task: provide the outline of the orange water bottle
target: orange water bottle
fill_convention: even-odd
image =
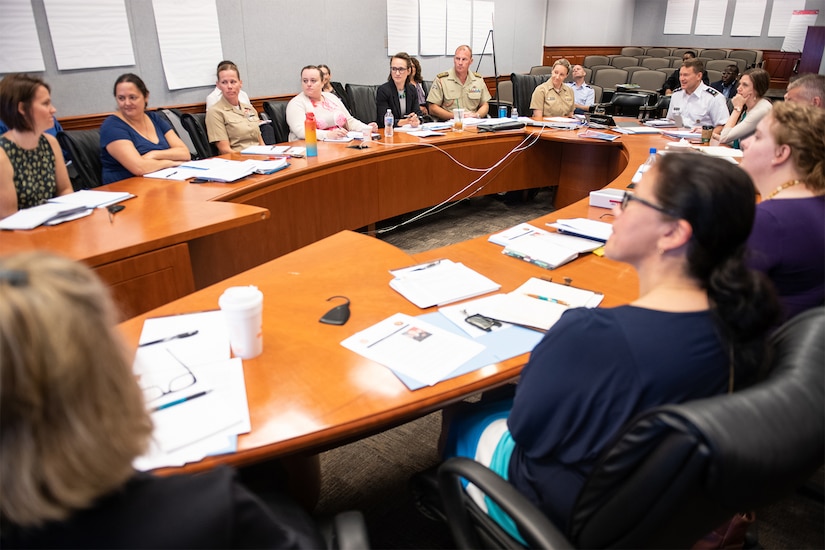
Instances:
[[[317,145],[316,122],[314,113],[310,112],[306,113],[305,128],[306,156],[309,157],[317,157]]]

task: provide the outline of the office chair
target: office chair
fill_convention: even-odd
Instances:
[[[745,68],[760,66],[762,59],[762,52],[755,50],[731,50],[728,55],[729,61],[734,62],[737,60],[744,62]],[[744,70],[740,65],[740,71]]]
[[[344,86],[341,82],[333,81],[330,83],[334,90],[336,95],[337,95],[347,109],[347,110],[351,112],[351,106],[349,98]]]
[[[708,58],[712,60],[717,60],[724,59],[728,57],[729,51],[721,49],[704,49],[698,52],[698,56]]]
[[[641,66],[651,69],[667,68],[670,67],[670,60],[662,58],[656,57],[651,57],[641,61]]]
[[[654,57],[666,57],[671,55],[671,48],[657,47],[652,47],[646,49],[645,54]]]
[[[632,66],[638,66],[640,61],[636,57],[620,56],[616,56],[611,59],[610,65],[616,68],[624,68]]]
[[[195,148],[198,159],[205,159],[216,155],[217,151],[210,143],[208,139],[205,123],[205,113],[198,113],[194,114],[188,113],[184,113],[180,119],[189,136]]]
[[[99,187],[102,183],[102,166],[100,156],[101,151],[100,144],[100,134],[99,129],[91,129],[87,130],[72,130],[59,132],[56,137],[62,148],[69,152],[71,156],[71,165],[75,174],[71,179],[72,186],[75,191]]]
[[[661,89],[668,77],[663,72],[655,70],[642,70],[633,72],[629,77],[629,83],[638,85],[640,89],[653,92]]]
[[[632,57],[636,56],[645,55],[645,51],[644,48],[638,47],[623,47],[621,50],[621,55],[624,56]]]
[[[459,481],[462,476],[477,486],[512,517],[530,546],[569,548],[686,548],[739,512],[761,508],[795,492],[825,461],[825,379],[822,375],[822,359],[825,354],[825,307],[818,307],[792,318],[771,337],[771,371],[766,379],[737,393],[720,395],[681,404],[657,407],[636,417],[601,455],[578,496],[564,533],[500,476],[468,458],[451,458],[438,469],[438,483],[454,540],[460,548],[477,548],[482,544],[503,548],[521,547],[467,497]]]
[[[272,126],[275,134],[275,143],[281,143],[289,141],[289,128],[286,117],[286,109],[289,102],[285,100],[269,100],[264,103],[264,110],[270,118],[272,122]]]
[[[586,55],[583,61],[583,67],[592,67],[595,65],[609,65],[610,58],[608,56],[598,55]]]
[[[346,86],[346,92],[350,102],[350,113],[357,119],[367,124],[374,122],[382,126],[384,123],[379,123],[378,118],[376,96],[378,85],[361,85],[348,83]],[[381,116],[383,119],[383,112]]]
[[[188,149],[192,158],[197,158],[197,151],[188,132],[184,127],[181,120],[183,113],[179,109],[167,108],[157,110],[159,113],[166,117]]]
[[[533,75],[538,75],[551,74],[553,67],[549,66],[541,65],[543,66],[532,66],[528,74]]]
[[[650,93],[638,92],[616,92],[611,98],[609,104],[609,113],[619,116],[629,116],[634,117],[638,116],[641,107],[655,104],[659,95],[654,92]]]
[[[512,73],[510,77],[513,88],[513,106],[517,109],[520,116],[531,116],[530,104],[533,92],[537,86],[547,81],[550,75],[527,75]]]

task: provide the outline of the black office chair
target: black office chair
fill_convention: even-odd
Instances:
[[[609,114],[620,116],[629,116],[634,117],[638,116],[640,109],[649,105],[653,105],[657,100],[658,94],[639,93],[629,92],[617,92],[613,94],[609,103]]]
[[[272,121],[272,125],[275,135],[276,143],[288,142],[289,138],[289,128],[286,117],[286,109],[289,101],[281,100],[271,100],[264,102],[264,110]]]
[[[172,126],[175,131],[184,143],[193,158],[197,158],[197,152],[193,142],[189,135],[188,131],[183,127],[182,120],[183,112],[175,108],[163,108],[156,111],[166,118]]]
[[[345,107],[351,112],[350,100],[343,84],[337,81],[334,81],[330,83],[335,93],[341,100]]]
[[[100,138],[99,129],[90,129],[88,130],[71,130],[59,132],[57,136],[58,141],[63,149],[69,152],[71,159],[70,171],[72,186],[75,191],[102,186],[102,172]]]
[[[205,113],[198,113],[194,114],[188,113],[184,113],[181,118],[181,122],[188,134],[195,148],[198,160],[216,156],[218,151],[209,142],[205,124]]]
[[[549,79],[550,75],[527,75],[512,73],[510,78],[513,88],[513,106],[517,109],[520,116],[531,116],[532,112],[530,106],[532,95],[536,87]]]
[[[532,546],[547,548],[686,548],[739,512],[757,509],[791,494],[820,467],[825,459],[825,381],[822,371],[822,360],[825,355],[825,306],[802,313],[782,326],[772,337],[772,370],[766,380],[734,394],[720,395],[683,404],[658,407],[635,418],[601,456],[577,498],[565,533],[561,533],[548,519],[507,482],[477,462],[464,458],[449,459],[437,470],[444,506],[456,544],[462,548],[477,548],[482,544],[503,548],[521,547],[467,497],[459,481],[462,476],[479,487],[515,520],[524,539]]]
[[[349,98],[350,104],[350,113],[357,119],[365,123],[376,122],[378,125],[377,106],[376,96],[378,85],[360,85],[347,83],[346,88],[346,92]]]

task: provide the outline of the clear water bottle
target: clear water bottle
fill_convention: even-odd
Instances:
[[[511,110],[511,118],[514,120],[518,119],[519,116],[517,108],[514,105]]]
[[[651,147],[649,150],[649,156],[641,166],[641,172],[647,171],[656,161],[657,155],[657,148]]]
[[[384,133],[385,137],[392,137],[394,132],[394,118],[392,112],[388,108],[384,116]]]

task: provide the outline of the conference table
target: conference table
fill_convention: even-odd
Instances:
[[[517,378],[528,357],[527,353],[412,392],[388,369],[340,346],[340,341],[398,312],[416,316],[436,309],[419,309],[389,287],[389,270],[442,258],[459,261],[499,283],[503,292],[511,291],[531,277],[541,277],[606,294],[601,306],[609,307],[628,303],[637,297],[637,278],[631,267],[591,253],[551,271],[502,255],[501,248],[481,237],[412,256],[369,235],[347,230],[330,232],[329,210],[321,217],[301,222],[301,211],[289,217],[303,230],[322,234],[313,242],[295,247],[304,238],[285,234],[287,252],[120,324],[128,343],[135,348],[146,318],[216,309],[219,295],[229,286],[256,285],[264,294],[264,351],[259,357],[243,361],[252,431],[239,437],[237,451],[184,466],[185,470],[201,470],[225,463],[241,465],[289,455],[317,452],[382,431]],[[558,183],[558,197],[568,205],[529,222],[539,226],[559,218],[583,217],[610,221],[610,210],[588,206],[587,191],[607,186],[624,189],[651,147],[664,147],[668,141],[660,136],[624,136],[612,143],[580,139],[575,132],[549,132],[532,129],[504,134],[445,136],[438,150],[408,143],[409,136],[396,137],[393,146],[376,145],[357,163],[346,150],[327,165],[323,161],[294,159],[291,178],[259,178],[242,186],[187,186],[183,194],[216,194],[206,199],[272,206],[268,220],[228,231],[245,233],[294,212],[293,204],[277,203],[279,187],[297,188],[283,195],[305,205],[313,194],[326,205],[334,194],[338,209],[352,223],[365,225],[406,209],[434,205],[479,176],[466,174],[459,182],[442,181],[441,173],[457,173],[441,160],[445,150],[466,163],[487,159],[496,151],[505,153],[526,139],[535,139],[535,144],[504,165],[495,169],[483,193]],[[321,324],[318,319],[336,303],[326,299],[342,295],[351,300],[352,318],[343,326]],[[236,256],[267,250],[260,242],[235,241]],[[538,178],[512,182],[502,180],[510,168],[521,174],[539,174]],[[352,180],[353,196],[343,196],[347,172],[364,177]],[[219,244],[227,235],[220,233],[200,238]],[[339,153],[322,143],[320,159]],[[417,160],[439,168],[435,172],[424,166],[402,167]],[[304,185],[313,189],[305,194],[296,189]],[[469,196],[475,186],[460,192]],[[367,204],[349,204],[357,198]]]
[[[574,132],[543,130],[480,133],[471,129],[439,137],[419,138],[397,131],[394,137],[373,141],[366,150],[350,148],[344,143],[320,143],[318,157],[290,159],[289,168],[269,175],[255,175],[231,184],[215,183],[200,184],[135,177],[105,186],[101,190],[128,191],[137,196],[110,222],[105,210],[63,225],[0,234],[0,256],[34,248],[56,251],[92,266],[111,287],[125,318],[137,315],[339,232],[373,227],[375,223],[438,204],[471,196],[557,185],[556,206],[569,205],[618,177],[646,145],[636,140],[605,142],[579,139]],[[224,157],[242,161],[247,156],[233,153]]]

